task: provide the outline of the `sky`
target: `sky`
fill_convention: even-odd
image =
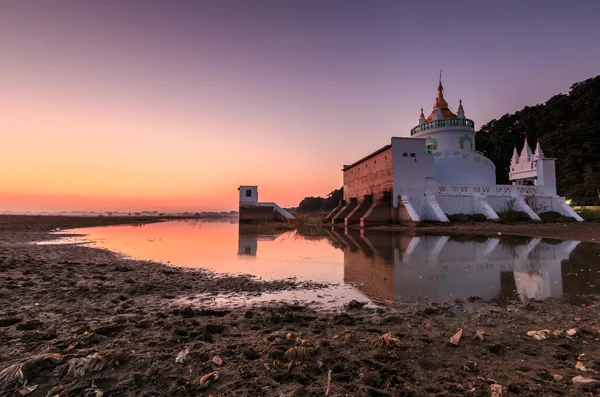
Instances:
[[[446,99],[454,112],[462,98],[466,115],[478,126],[529,105],[541,104],[554,95],[567,92],[574,83],[600,74],[600,3],[596,1],[406,1],[220,0],[216,1],[0,0],[0,210],[26,211],[101,210],[215,211],[237,209],[238,185],[258,185],[260,201],[274,201],[284,207],[295,206],[305,196],[323,196],[342,185],[342,167],[389,143],[391,136],[406,136],[417,123],[421,107],[431,112],[441,68]]]

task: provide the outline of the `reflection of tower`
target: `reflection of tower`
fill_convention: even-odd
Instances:
[[[273,241],[284,232],[278,231],[272,234],[261,233],[259,225],[255,224],[245,224],[239,223],[238,244],[238,255],[257,256],[258,241]]]
[[[257,235],[245,235],[239,234],[238,243],[238,255],[247,255],[256,256],[257,250]]]

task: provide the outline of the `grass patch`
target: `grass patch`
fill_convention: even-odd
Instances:
[[[527,213],[520,211],[511,210],[508,210],[497,213],[501,222],[505,223],[524,222],[531,221],[531,219]]]
[[[457,223],[467,223],[480,222],[484,222],[488,219],[485,215],[481,214],[472,214],[459,213],[455,214],[447,215],[447,216],[450,222]]]
[[[579,211],[577,212],[585,221],[590,222],[600,222],[600,211],[592,210],[582,210],[584,211]]]
[[[545,222],[573,222],[576,220],[575,219],[571,217],[565,216],[555,211],[550,211],[539,214],[539,217]]]

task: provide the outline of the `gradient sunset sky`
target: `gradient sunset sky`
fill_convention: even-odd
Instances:
[[[237,209],[238,184],[259,184],[260,199],[294,207],[305,196],[325,195],[342,184],[341,167],[389,143],[390,136],[408,136],[423,106],[428,115],[435,98],[439,71],[442,67],[445,96],[454,111],[461,97],[468,117],[474,120],[477,128],[493,119],[568,91],[572,83],[600,74],[600,1],[348,1],[248,1],[241,1],[0,0],[0,133],[3,141],[0,159],[0,210],[33,211],[83,210],[122,210],[199,211]]]

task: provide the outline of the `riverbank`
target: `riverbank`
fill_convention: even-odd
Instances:
[[[445,225],[430,223],[426,223],[420,224],[416,227],[396,225],[384,226],[375,226],[368,229],[371,230],[394,231],[413,231],[417,233],[454,234],[470,234],[493,235],[501,234],[524,235],[537,237],[594,242],[600,242],[600,223],[586,222],[552,223],[515,223],[509,224],[489,222],[460,224],[456,223]]]
[[[200,293],[213,294],[232,292],[253,294],[289,289],[313,288],[312,284],[289,281],[265,282],[247,277],[218,276],[202,271],[168,267],[157,263],[125,260],[107,251],[76,245],[33,245],[29,242],[48,239],[51,230],[101,225],[118,219],[24,219],[0,217],[0,372],[0,395],[10,395],[19,385],[11,380],[17,365],[38,357],[21,369],[28,386],[36,386],[29,396],[59,395],[64,396],[134,395],[291,396],[331,396],[490,396],[492,388],[502,387],[503,395],[535,396],[546,395],[587,395],[600,392],[598,383],[579,385],[577,376],[598,379],[600,368],[600,321],[597,298],[588,296],[585,306],[571,306],[558,301],[515,303],[505,306],[472,299],[428,306],[368,309],[356,303],[342,310],[330,311],[302,305],[265,304],[253,307],[226,309],[187,300]],[[546,329],[563,331],[540,341],[527,335],[528,331]],[[458,329],[463,329],[462,337],[456,346],[448,342]],[[578,360],[586,371],[576,369]],[[482,340],[474,337],[479,329]],[[564,331],[576,329],[571,336]]]

